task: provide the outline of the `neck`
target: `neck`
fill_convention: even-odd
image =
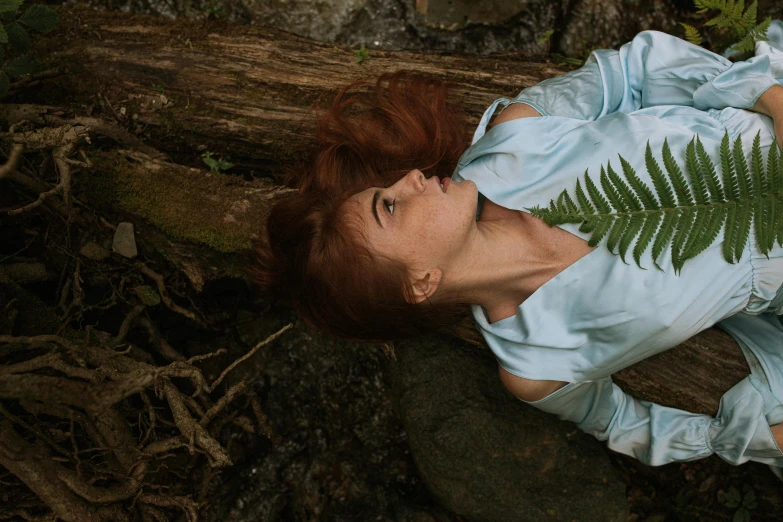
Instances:
[[[451,266],[452,270],[445,272],[450,293],[459,296],[460,301],[483,305],[488,310],[497,310],[519,305],[541,286],[564,268],[551,242],[544,241],[548,226],[526,214],[521,213],[511,218],[476,222],[476,229],[472,239]]]

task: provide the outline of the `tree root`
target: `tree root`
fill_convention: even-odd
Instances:
[[[140,272],[155,281],[162,303],[171,310],[188,318],[203,327],[207,326],[204,320],[196,316],[195,313],[180,306],[173,302],[169,295],[162,275],[149,268],[143,262],[138,262],[136,265]]]
[[[23,149],[23,146],[20,144],[14,144],[10,153],[7,161],[4,165],[0,166],[0,180],[7,176],[16,171],[17,165]]]
[[[292,328],[293,324],[289,324],[284,327],[264,340],[260,342],[246,354],[238,359],[223,371],[210,387],[208,391],[210,392],[214,391],[230,371],[234,369],[238,364],[251,357],[262,347],[272,342],[286,331]]]
[[[219,437],[225,427],[252,433],[262,433],[279,445],[279,438],[272,433],[258,400],[243,380],[218,391],[231,372],[293,326],[283,327],[223,369],[210,385],[198,366],[227,351],[223,349],[187,358],[163,339],[141,305],[126,308],[126,316],[116,336],[90,328],[82,339],[62,327],[64,335],[13,336],[0,334],[0,465],[11,473],[49,508],[52,514],[40,516],[41,506],[14,505],[15,518],[76,520],[90,522],[143,520],[167,522],[177,516],[196,522],[199,507],[212,477],[233,461]],[[168,300],[169,308],[198,322],[198,315],[171,302],[161,276],[144,266],[142,274],[155,280],[162,297]],[[137,339],[129,335],[136,326],[147,333],[153,357],[132,344],[127,351],[118,351],[118,345]],[[165,489],[159,484],[160,476],[176,477],[174,484],[188,480],[191,475],[199,477],[194,487]],[[182,459],[184,447],[193,457],[183,470],[180,464],[171,465],[171,458]],[[155,349],[168,362],[159,366],[153,363]],[[83,306],[80,302],[71,307],[77,317]],[[249,401],[235,401],[240,396],[247,396]],[[10,512],[0,510],[0,520]],[[200,474],[192,468],[204,465]],[[121,297],[123,289],[112,288]],[[71,277],[79,278],[78,267]],[[33,498],[28,491],[21,498]]]
[[[24,145],[28,151],[47,150],[52,150],[54,161],[58,171],[59,181],[54,188],[41,192],[36,200],[29,204],[22,207],[10,210],[6,213],[12,217],[21,214],[40,206],[48,198],[54,195],[61,195],[68,215],[70,215],[71,201],[71,164],[81,165],[82,163],[69,160],[68,156],[73,153],[79,143],[84,139],[89,140],[88,127],[70,124],[55,128],[45,128],[29,132],[16,133],[10,132],[3,137],[18,145]],[[19,181],[22,176],[17,175],[15,169],[9,169],[5,176],[12,181]],[[22,182],[23,186],[29,184]]]

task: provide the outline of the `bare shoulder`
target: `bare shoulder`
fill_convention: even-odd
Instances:
[[[509,372],[499,365],[498,367],[500,379],[506,389],[517,397],[525,401],[530,402],[536,401],[544,398],[568,383],[562,381],[542,380],[533,380],[520,377]]]
[[[513,103],[507,107],[491,122],[490,127],[508,121],[515,119],[529,117],[538,117],[542,115],[539,112],[531,106],[524,103]]]

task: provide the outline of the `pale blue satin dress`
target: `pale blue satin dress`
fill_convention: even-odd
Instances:
[[[726,263],[721,252],[722,233],[711,247],[686,263],[676,276],[668,250],[657,260],[663,271],[654,267],[649,248],[638,267],[629,256],[628,265],[601,245],[547,282],[518,307],[516,314],[491,324],[482,306],[473,305],[474,319],[500,365],[511,373],[529,379],[561,380],[570,384],[531,405],[576,423],[579,428],[607,442],[610,448],[652,465],[702,458],[714,453],[734,465],[752,460],[783,468],[783,456],[768,427],[783,421],[783,328],[774,313],[783,314],[783,248],[776,245],[768,258],[758,251],[752,229],[748,244],[738,263]],[[763,92],[783,79],[783,23],[774,22],[769,32],[770,42],[757,43],[755,58],[733,64],[727,59],[662,32],[643,32],[619,50],[596,50],[582,68],[524,90],[514,99],[499,98],[486,111],[476,131],[472,146],[462,155],[453,179],[475,181],[481,196],[507,208],[522,210],[549,204],[565,188],[572,194],[577,178],[582,179],[586,168],[596,180],[601,166],[610,162],[619,171],[618,153],[629,161],[643,181],[652,186],[643,161],[647,141],[659,162],[665,137],[684,171],[685,146],[697,133],[714,162],[719,165],[719,143],[727,130],[732,140],[741,133],[748,161],[753,138],[759,131],[764,157],[775,140],[772,119],[747,111]],[[611,381],[611,374],[678,344],[716,323],[738,340],[753,372],[723,395],[717,417],[687,412],[632,398]],[[495,108],[517,102],[531,104],[543,117],[516,119],[485,129]],[[559,226],[586,241],[590,235],[579,231],[578,223]]]

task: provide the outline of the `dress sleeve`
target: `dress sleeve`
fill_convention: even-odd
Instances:
[[[594,120],[613,112],[632,112],[639,109],[659,105],[673,105],[692,106],[698,109],[751,108],[760,95],[777,82],[771,71],[769,56],[765,55],[734,63],[719,55],[670,35],[655,31],[644,31],[618,50],[597,50],[592,53],[583,67],[560,76],[545,80],[523,91],[511,101],[529,104],[544,116],[559,116],[588,120]]]
[[[561,419],[575,422],[580,429],[607,443],[610,449],[633,457],[649,465],[655,466],[677,461],[687,461],[703,458],[715,453],[731,464],[738,465],[749,460],[783,467],[783,453],[778,447],[770,430],[766,415],[778,406],[778,402],[754,375],[749,375],[724,394],[716,417],[688,412],[636,399],[622,391],[609,377],[595,381],[571,383],[538,401],[527,403],[544,411],[555,414]]]

